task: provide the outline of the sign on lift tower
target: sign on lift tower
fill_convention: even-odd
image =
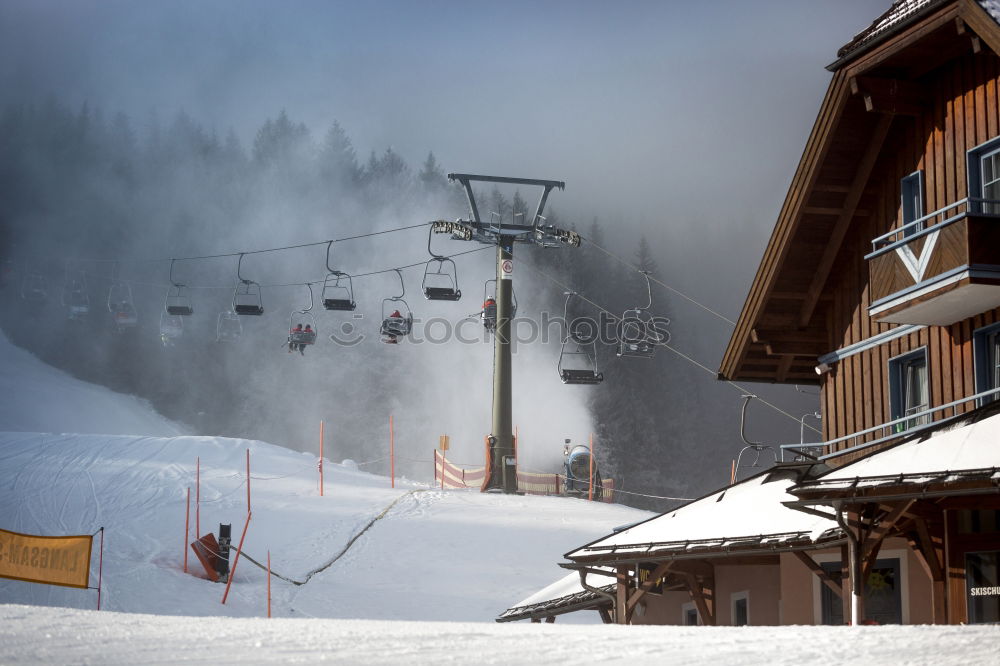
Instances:
[[[580,247],[580,237],[577,233],[545,225],[542,213],[550,192],[555,188],[564,189],[566,185],[560,181],[543,180],[451,173],[447,177],[462,184],[465,189],[469,204],[470,218],[466,220],[432,222],[432,228],[435,233],[450,233],[454,239],[478,242],[497,246],[496,269],[497,284],[496,291],[497,314],[494,335],[494,365],[492,419],[492,431],[489,437],[489,458],[486,462],[488,477],[484,490],[499,489],[506,493],[515,493],[517,488],[512,418],[511,330],[512,287],[514,271],[513,254],[514,243],[529,243],[544,247]],[[481,182],[542,187],[542,192],[533,217],[518,224],[516,218],[505,224],[504,219],[493,218],[485,222],[481,219],[472,186],[472,182]]]

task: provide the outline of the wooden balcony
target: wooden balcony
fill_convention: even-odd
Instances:
[[[865,257],[869,262],[871,302],[868,313],[879,322],[944,326],[1000,306],[1000,202],[964,199],[873,240],[873,252]]]

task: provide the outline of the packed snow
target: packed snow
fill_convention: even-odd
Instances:
[[[183,435],[184,428],[159,417],[144,402],[76,381],[12,346],[0,338],[0,385],[4,390],[0,420],[0,529],[44,535],[87,534],[105,526],[101,611],[95,611],[97,592],[0,579],[0,663],[259,663],[324,660],[343,663],[551,663],[580,659],[631,664],[676,662],[834,664],[854,660],[923,664],[995,662],[999,656],[993,627],[802,627],[752,628],[565,626],[567,622],[599,621],[595,612],[572,614],[553,625],[493,623],[497,614],[556,579],[562,553],[651,514],[633,509],[575,499],[499,495],[435,489],[427,480],[391,479],[362,471],[364,463],[325,464],[326,495],[318,496],[317,457],[256,441]],[[272,571],[272,619],[267,618],[266,573],[241,557],[227,604],[221,605],[224,586],[209,582],[189,550],[188,573],[183,572],[184,542],[194,540],[196,460],[201,466],[200,532],[216,531],[220,522],[232,523],[235,546],[247,514],[246,451],[250,451],[250,521],[243,552],[263,564],[270,552]],[[191,491],[190,534],[184,532],[188,487]],[[95,555],[90,584],[98,583]]]

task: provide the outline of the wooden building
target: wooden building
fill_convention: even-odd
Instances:
[[[566,554],[565,566],[581,576],[577,588],[564,581],[558,599],[542,593],[505,612],[503,619],[553,618],[560,613],[589,608],[618,623],[788,624],[793,623],[958,623],[1000,620],[1000,0],[899,0],[838,52],[831,81],[719,370],[721,379],[819,385],[823,420],[822,441],[788,447],[799,459]],[[704,530],[688,516],[708,521]]]

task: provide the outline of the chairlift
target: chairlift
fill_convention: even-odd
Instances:
[[[220,343],[230,343],[239,341],[242,335],[242,324],[239,316],[233,310],[227,310],[219,313],[217,318],[216,341]]]
[[[45,303],[47,299],[47,282],[43,275],[35,272],[27,272],[24,277],[21,284],[20,295],[21,299],[31,305],[41,305]]]
[[[242,277],[241,272],[241,266],[244,253],[240,253],[238,263],[237,277],[238,281],[234,290],[233,301],[233,311],[239,315],[247,315],[258,316],[262,315],[264,311],[262,303],[260,283]]]
[[[624,312],[617,326],[618,348],[616,354],[619,357],[651,358],[654,354],[657,345],[665,344],[669,339],[669,334],[661,327],[667,324],[668,320],[655,320],[649,311],[652,303],[651,294],[651,288],[648,271],[642,271],[646,281],[648,299],[646,306],[637,306]]]
[[[597,359],[597,337],[593,332],[585,333],[579,326],[575,327],[568,324],[569,320],[568,304],[576,292],[566,292],[567,297],[564,308],[564,322],[567,322],[567,333],[562,342],[557,368],[561,380],[564,384],[577,385],[594,385],[599,384],[604,380],[603,373],[598,372]]]
[[[433,224],[428,231],[428,249],[431,259],[426,263],[422,283],[422,287],[426,300],[458,301],[461,297],[461,292],[458,286],[457,268],[454,261],[450,257],[434,254],[431,245],[431,240],[434,229]]]
[[[85,275],[81,272],[75,275],[71,274],[68,267],[61,297],[61,303],[67,310],[69,321],[81,321],[86,318],[90,310],[89,298],[86,287]]]
[[[380,328],[381,342],[389,344],[398,344],[398,337],[405,337],[409,335],[412,329],[413,315],[408,305],[404,299],[405,293],[405,285],[400,269],[394,269],[400,281],[401,295],[382,299],[382,323]]]
[[[174,341],[182,336],[184,328],[182,315],[174,315],[165,311],[161,313],[160,322],[160,337],[161,341],[164,346],[172,346]]]
[[[173,275],[173,271],[175,259],[171,259],[169,279],[171,285],[168,289],[165,302],[165,310],[168,315],[177,316],[189,316],[193,314],[193,307],[189,290],[186,285],[175,282]]]
[[[483,309],[481,313],[481,317],[485,328],[489,331],[495,331],[497,322],[496,284],[497,280],[494,278],[486,281],[484,287],[484,296]],[[516,318],[517,306],[517,297],[511,284],[511,308],[510,319]],[[490,286],[492,282],[493,288],[491,292]]]
[[[335,311],[353,311],[357,308],[354,299],[352,277],[348,274],[330,267],[330,252],[333,241],[329,241],[327,248],[327,259],[326,264],[328,272],[324,282],[321,294],[321,299],[325,309]]]
[[[309,291],[310,300],[309,307],[291,312],[289,323],[289,332],[287,342],[289,351],[294,351],[296,347],[302,353],[305,345],[312,345],[316,342],[318,335],[318,329],[315,318],[311,312],[314,304],[312,288],[311,284],[306,284]]]
[[[116,264],[113,270],[112,283],[108,293],[107,302],[108,309],[119,332],[137,325],[138,319],[130,283],[118,281],[118,270]]]
[[[740,432],[741,438],[745,445],[741,450],[734,465],[733,474],[733,482],[739,481],[739,471],[745,467],[752,468],[763,469],[760,459],[762,452],[769,449],[773,459],[771,464],[778,464],[778,457],[776,451],[772,446],[759,442],[752,442],[747,439],[745,427],[747,406],[752,399],[757,397],[751,394],[742,395],[744,401],[741,409]],[[753,454],[753,461],[749,465],[743,466],[743,457],[748,454]]]

